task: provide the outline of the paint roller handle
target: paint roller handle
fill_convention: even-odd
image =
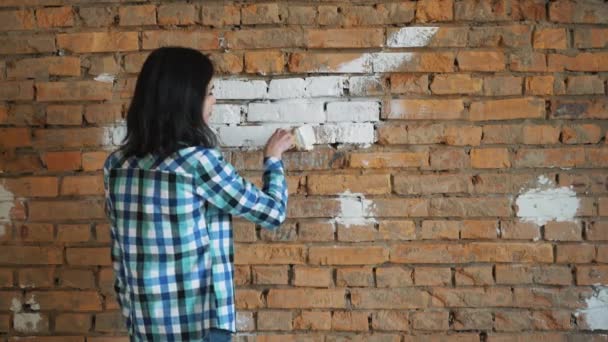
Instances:
[[[277,129],[269,139],[265,147],[264,152],[264,157],[273,157],[281,159],[283,153],[293,147],[294,143],[294,138],[293,134],[289,131],[284,129]]]

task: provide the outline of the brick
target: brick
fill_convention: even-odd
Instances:
[[[414,284],[414,281],[412,269],[398,266],[392,266],[390,267],[384,267],[376,269],[376,277],[377,287],[381,288],[384,287],[392,288],[393,287],[402,287],[412,285]]]
[[[102,83],[94,81],[78,81],[74,82],[42,82],[36,84],[37,91],[36,96],[36,100],[41,102],[54,101],[81,101],[110,100],[112,97],[112,84]]]
[[[242,24],[248,25],[263,24],[275,24],[283,22],[284,15],[282,16],[280,12],[280,6],[276,3],[263,3],[261,4],[250,4],[245,6],[241,8],[241,18]]]
[[[450,52],[382,52],[371,55],[371,59],[374,73],[383,72],[450,72],[454,71],[454,64],[455,54]]]
[[[332,317],[332,331],[368,331],[368,320],[369,314],[365,312],[351,311],[334,311]]]
[[[333,224],[320,222],[316,223],[311,222],[311,223],[302,222],[299,226],[299,232],[298,239],[302,241],[330,241],[334,240],[334,228]]]
[[[40,149],[67,148],[75,148],[100,146],[105,144],[109,138],[107,137],[108,133],[102,128],[90,127],[92,128],[48,129],[38,129],[34,131],[34,138],[33,142],[36,147]]]
[[[411,287],[406,288],[395,288],[385,289],[363,288],[356,288],[351,290],[351,299],[353,308],[360,309],[411,309],[424,308],[429,306],[430,296],[427,292]]]
[[[587,75],[583,76],[571,76],[567,78],[566,89],[567,94],[572,95],[599,94],[604,94],[604,81],[596,75]]]
[[[29,10],[17,10],[13,11],[5,11],[0,13],[0,31],[8,31],[27,30],[31,30],[35,28],[35,22],[34,15],[33,11]]]
[[[469,267],[457,268],[455,274],[456,286],[466,285],[491,285],[494,283],[492,267],[482,266],[471,266]]]
[[[97,311],[101,310],[101,297],[94,291],[48,291],[46,292],[32,292],[30,293],[36,300],[39,304],[41,308],[45,308],[46,310],[77,311]]]
[[[193,48],[199,50],[214,50],[219,48],[219,37],[217,32],[195,31],[144,31],[142,34],[142,48],[146,50],[150,50],[165,46],[175,46],[175,45]]]
[[[462,119],[464,112],[464,105],[462,100],[391,100],[390,105],[390,112],[383,116],[387,119],[416,120],[451,120]]]
[[[452,281],[452,273],[449,268],[429,267],[416,267],[414,271],[414,277],[416,286],[447,286],[451,285]]]
[[[356,168],[370,168],[403,167],[422,167],[428,165],[428,152],[382,152],[373,154],[367,153],[353,153],[350,157],[350,166]]]
[[[426,46],[431,47],[465,47],[467,42],[467,30],[459,27],[440,27],[413,26],[413,27],[387,28],[387,38],[386,45],[389,47],[422,47]]]
[[[37,25],[41,28],[64,27],[70,27],[74,25],[74,15],[73,11],[71,7],[53,7],[49,8],[45,8],[37,9],[36,12]]]
[[[482,79],[473,78],[467,74],[446,74],[444,75],[437,75],[435,76],[431,85],[431,91],[435,94],[477,94],[481,92],[482,86]]]
[[[31,242],[48,242],[53,240],[53,226],[49,224],[39,224],[29,223],[27,224],[23,224],[16,227],[16,240],[26,241]]]
[[[390,79],[391,89],[391,93],[404,94],[404,93],[415,94],[430,94],[429,87],[429,80],[428,75],[408,74],[391,74]]]
[[[96,176],[72,176],[64,177],[61,187],[61,194],[64,196],[71,196],[94,195],[102,195],[104,191],[103,177],[100,175]]]
[[[65,313],[66,314],[61,314],[55,317],[55,331],[59,332],[74,333],[87,333],[91,328],[91,324],[92,320],[91,315],[87,314],[83,314]]]
[[[374,280],[373,269],[369,267],[351,267],[349,268],[340,268],[337,270],[336,281],[336,285],[342,287],[374,287]]]
[[[471,27],[468,37],[468,46],[473,47],[508,47],[521,48],[530,46],[532,29],[530,26],[525,25],[511,24],[492,27],[485,26],[475,27]]]
[[[287,7],[288,14],[287,19],[287,24],[294,25],[311,25],[315,24],[317,15],[317,11],[316,7],[306,6],[291,5]]]
[[[532,318],[529,312],[515,311],[504,311],[495,314],[495,329],[498,331],[516,331],[527,330],[532,328]]]
[[[456,330],[483,330],[492,329],[493,321],[492,312],[488,310],[480,309],[460,309],[454,312],[454,321],[453,325]]]
[[[37,78],[35,79],[47,78],[50,76],[80,76],[80,59],[76,57],[65,57],[52,57],[30,58],[19,60],[9,65],[7,72],[7,77],[10,79],[16,79]]]
[[[563,127],[561,133],[561,142],[568,144],[595,144],[601,140],[602,136],[601,128],[599,126],[592,124],[582,124],[578,125],[571,125]]]
[[[62,264],[63,260],[62,249],[55,247],[40,247],[28,246],[14,247],[6,246],[0,254],[0,259],[3,264],[30,264],[43,265]]]
[[[63,224],[58,226],[57,233],[57,240],[61,242],[85,242],[90,240],[91,236],[91,229],[89,225],[85,224]]]
[[[305,43],[304,35],[301,29],[294,27],[288,27],[286,28],[275,28],[253,29],[226,32],[224,36],[227,48],[234,49],[257,49],[266,48],[270,49],[277,48],[289,48],[304,47]]]
[[[157,10],[158,14],[158,25],[192,25],[197,22],[198,14],[194,5],[192,4],[181,4],[177,3],[175,4],[171,4],[163,5],[159,6]]]
[[[127,332],[124,318],[120,312],[106,312],[102,313],[97,313],[95,316],[95,332]]]
[[[331,312],[325,311],[301,311],[294,319],[293,324],[293,328],[296,330],[331,330]]]
[[[575,28],[574,33],[574,46],[577,48],[603,48],[608,46],[608,29],[602,28]]]
[[[270,311],[265,310],[257,312],[257,328],[260,330],[292,330],[293,320],[293,313],[289,311]]]
[[[100,125],[105,124],[112,124],[122,120],[122,104],[112,103],[106,103],[102,104],[93,104],[87,105],[85,110],[84,117],[87,123]]]
[[[45,163],[46,167],[49,171],[65,171],[78,170],[82,168],[81,153],[79,152],[49,152],[43,154],[42,159]]]
[[[371,246],[365,247],[356,246],[358,247],[336,247],[309,247],[309,264],[330,265],[367,265],[380,264],[388,261],[388,250],[380,246],[374,247]]]
[[[0,82],[0,100],[7,100],[11,101],[20,100],[33,100],[34,96],[34,85],[33,81],[15,81],[11,82]]]
[[[2,184],[6,190],[10,191],[14,196],[23,197],[55,197],[59,194],[57,193],[58,181],[56,177],[22,177],[20,178],[10,178],[2,180]]]
[[[459,222],[453,221],[436,221],[426,220],[422,222],[422,226],[419,232],[418,237],[419,239],[428,240],[445,240],[458,239],[460,232],[460,226]]]
[[[156,5],[137,5],[135,6],[127,6],[119,8],[119,24],[122,26],[129,26],[152,25],[156,24]]]
[[[215,54],[212,54],[209,56],[213,63],[215,71],[219,74],[236,74],[242,72],[244,67],[243,59],[243,55],[240,53],[219,53]]]
[[[491,76],[489,77],[485,77],[483,81],[483,91],[484,95],[489,96],[497,96],[522,95],[522,78],[513,76]]]
[[[455,3],[455,20],[459,20],[490,21],[500,21],[514,19],[514,16],[517,15],[518,11],[514,11],[511,3],[503,0],[495,2],[487,1],[481,1],[468,0]]]
[[[506,148],[485,148],[483,149],[475,149],[471,150],[471,164],[473,168],[480,168],[484,169],[489,168],[509,168],[511,165],[510,161],[509,152]]]
[[[514,71],[529,72],[547,72],[547,64],[546,55],[540,52],[526,51],[521,50],[513,53],[510,57],[510,70]]]
[[[241,22],[241,12],[239,6],[235,5],[215,5],[217,4],[209,5],[206,4],[202,6],[201,14],[203,25],[208,26],[212,26],[219,27],[233,25],[239,25]]]
[[[116,60],[113,56],[92,56],[88,61],[90,65],[88,73],[92,75],[109,74],[113,77],[120,72],[120,67]]]
[[[608,240],[608,221],[595,221],[586,226],[586,235],[588,240]]]
[[[82,125],[82,106],[78,105],[51,105],[47,107],[46,118],[46,122],[51,125]]]
[[[552,95],[554,92],[554,76],[531,76],[526,78],[525,82],[526,94],[533,95]]]
[[[445,311],[417,311],[412,314],[412,325],[413,329],[418,330],[428,330],[433,331],[448,330],[449,322],[449,312]]]
[[[268,294],[267,300],[269,308],[301,309],[308,308],[315,308],[319,309],[328,308],[345,308],[345,293],[343,289],[271,289]]]
[[[470,166],[470,158],[468,154],[464,150],[460,148],[437,148],[433,149],[429,152],[430,160],[430,169],[435,170],[445,170],[458,169],[465,168]]]
[[[498,233],[498,229],[497,222],[493,220],[465,220],[461,228],[460,239],[493,239],[497,238]]]
[[[29,219],[35,222],[40,221],[74,219],[105,219],[104,206],[101,201],[91,200],[65,200],[61,201],[48,202],[42,201],[29,202]]]
[[[586,23],[593,24],[608,23],[608,9],[607,9],[599,3],[587,2],[577,3],[566,0],[560,0],[550,4],[549,9],[549,17],[551,21],[563,23]]]
[[[256,284],[266,285],[273,284],[287,285],[289,278],[289,271],[287,266],[254,266],[252,268],[253,282]]]
[[[332,176],[326,175],[312,175],[308,177],[307,188],[308,193],[312,195],[334,194],[343,192],[348,190],[356,193],[373,194],[385,194],[390,192],[390,175],[363,175],[359,176],[353,175],[336,175]]]
[[[68,264],[75,265],[97,265],[106,266],[111,265],[110,248],[68,248],[66,253]]]
[[[576,266],[576,283],[579,285],[584,285],[605,284],[608,279],[608,266],[604,265],[592,265],[590,266]]]
[[[608,60],[608,53],[602,52],[584,52],[573,56],[557,54],[550,54],[548,57],[548,66],[549,70],[558,72],[565,71],[594,71],[596,72],[608,70],[607,62]]]
[[[22,288],[40,288],[53,287],[55,284],[55,279],[54,274],[55,272],[53,268],[21,268],[18,272],[18,286]],[[12,282],[10,285],[12,286]]]
[[[574,167],[584,165],[584,159],[585,157],[582,149],[578,148],[561,148],[535,149],[527,148],[525,149],[519,149],[516,153],[513,159],[513,165],[518,168],[525,167]]]
[[[303,264],[306,259],[306,250],[303,246],[291,245],[255,245],[237,244],[235,251],[235,265],[252,264]]]
[[[21,39],[17,40],[11,37],[9,38],[0,38],[0,54],[7,55],[40,53],[53,52],[56,50],[54,35],[37,35],[35,36],[21,36]]]
[[[553,310],[549,311],[536,311],[532,313],[533,324],[535,329],[540,330],[567,330],[571,329],[571,313],[566,310]]]
[[[62,269],[59,273],[58,278],[62,287],[82,289],[95,288],[95,278],[93,272],[89,270],[69,269]]]
[[[408,313],[399,311],[380,310],[372,312],[372,327],[374,330],[387,331],[409,331]]]
[[[430,0],[422,0],[417,3],[416,20],[420,22],[450,21],[454,19],[453,4],[453,0],[440,0],[436,1]]]
[[[545,114],[545,110],[544,101],[536,98],[523,98],[519,99],[489,100],[472,102],[469,115],[469,119],[473,121],[498,120],[503,120],[529,118],[543,118]]]
[[[510,289],[506,287],[478,287],[456,288],[450,288],[441,287],[433,289],[432,305],[439,307],[470,307],[474,308],[485,307],[503,307],[512,305],[512,294]]]
[[[88,33],[69,33],[57,35],[57,43],[59,48],[68,50],[75,53],[115,52],[118,51],[135,51],[139,49],[138,32],[92,32]]]
[[[117,14],[114,8],[104,7],[82,7],[79,9],[79,13],[84,25],[91,27],[105,27],[110,26],[113,24],[115,16]]]
[[[305,43],[307,48],[370,48],[383,46],[384,38],[384,33],[382,29],[372,28],[355,28],[353,29],[310,29],[305,32]]]
[[[539,49],[565,49],[568,47],[566,29],[560,28],[546,28],[542,29],[538,29],[534,32],[533,43],[534,48]]]
[[[369,241],[392,240],[413,240],[415,237],[415,226],[413,222],[409,221],[398,221],[394,220],[388,221],[381,221],[378,228],[376,228],[370,224],[366,224],[348,223],[348,218],[346,218],[347,224],[338,224],[338,240],[341,241],[356,242]]]
[[[264,75],[271,74],[279,74],[283,72],[285,62],[283,53],[281,51],[272,50],[268,51],[247,51],[244,56],[245,60],[245,69],[247,73],[256,73]]]
[[[294,286],[313,287],[331,287],[333,283],[333,276],[332,269],[328,268],[323,268],[298,266],[294,268],[294,275],[293,284]]]
[[[505,57],[502,52],[492,51],[460,51],[456,58],[458,62],[459,69],[462,71],[500,71],[505,69]]]

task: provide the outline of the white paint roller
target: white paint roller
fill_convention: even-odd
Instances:
[[[296,150],[305,150],[309,151],[313,149],[316,139],[315,133],[312,126],[308,125],[304,125],[294,129],[293,133],[295,138]]]

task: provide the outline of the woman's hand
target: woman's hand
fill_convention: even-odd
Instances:
[[[273,157],[281,159],[283,153],[294,145],[294,137],[292,133],[287,130],[283,129],[277,129],[269,139],[265,147],[264,152],[264,157]]]

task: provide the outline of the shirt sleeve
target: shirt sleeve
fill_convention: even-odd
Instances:
[[[275,158],[264,158],[264,165],[263,186],[262,190],[240,176],[231,164],[226,162],[220,152],[216,150],[206,150],[199,162],[199,174],[196,180],[196,192],[217,208],[236,216],[240,216],[265,228],[275,230],[285,221],[288,196],[282,160]]]
[[[122,248],[118,240],[115,224],[115,218],[110,195],[109,182],[109,177],[110,169],[108,165],[108,160],[104,165],[104,180],[105,202],[105,211],[107,216],[110,221],[111,237],[112,242],[111,249],[111,255],[112,265],[115,277],[114,286],[114,290],[123,315],[127,322],[127,326],[130,326],[130,321],[131,317],[130,312],[130,301],[126,289],[126,277],[124,268],[122,262],[123,257],[122,252]]]

